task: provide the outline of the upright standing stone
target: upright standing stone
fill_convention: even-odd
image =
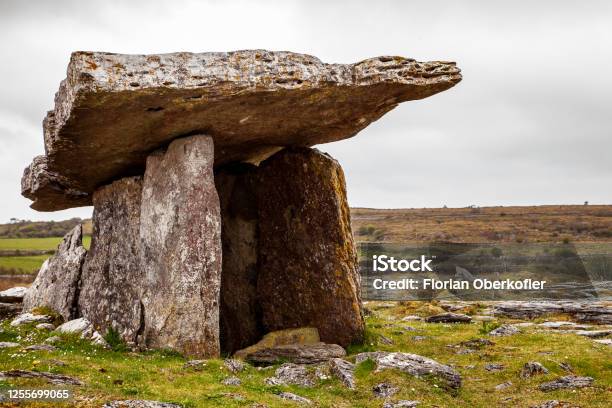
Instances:
[[[75,317],[77,313],[78,287],[83,263],[87,252],[82,245],[82,226],[78,225],[65,236],[60,244],[56,253],[43,264],[35,280],[24,297],[23,306],[23,311],[30,311],[34,308],[44,306],[52,309],[58,313],[67,321]]]
[[[258,280],[258,292],[263,313],[263,323],[268,331],[273,330],[309,326],[318,328],[322,342],[339,344],[343,346],[362,339],[364,326],[361,309],[357,256],[352,234],[343,172],[339,164],[330,157],[314,149],[304,148],[291,148],[279,152],[261,164],[259,171],[259,185],[258,189],[260,266]]]
[[[111,327],[119,333],[125,341],[135,342],[142,329],[144,313],[140,299],[144,273],[140,265],[139,235],[142,188],[142,177],[129,177],[100,188],[94,193],[93,236],[91,247],[87,255],[82,273],[79,306],[81,315],[87,318],[101,333],[105,333]]]
[[[257,300],[258,250],[258,220],[255,178],[257,167],[249,164],[228,165],[216,172],[215,181],[221,205],[222,227],[222,245],[223,253],[221,285],[220,326],[221,350],[230,353],[255,343],[262,337],[261,314]]]
[[[145,274],[143,303],[145,311],[145,323],[144,338],[147,346],[162,348],[169,347],[191,355],[210,357],[219,356],[219,302],[221,259],[221,223],[219,201],[213,178],[213,141],[210,137],[199,135],[175,140],[169,146],[166,152],[158,152],[148,156],[143,185],[140,234],[141,242],[141,263]]]

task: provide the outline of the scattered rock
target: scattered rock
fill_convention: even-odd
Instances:
[[[23,299],[27,291],[27,287],[13,287],[6,290],[0,292],[0,303],[19,303],[23,302]]]
[[[420,403],[419,401],[401,400],[400,400],[396,402],[392,402],[388,401],[384,403],[382,408],[412,408],[417,407]]]
[[[15,342],[0,342],[0,349],[7,348],[21,347],[20,346],[20,344]]]
[[[341,381],[347,388],[351,389],[355,389],[355,383],[354,372],[355,366],[351,362],[338,358],[332,358],[328,362],[331,373]]]
[[[36,307],[47,307],[60,314],[65,321],[72,319],[77,315],[76,307],[78,290],[82,267],[87,252],[82,243],[82,226],[78,225],[65,235],[56,252],[53,256],[44,262],[34,281],[26,293],[23,300],[23,307],[24,311],[30,311]]]
[[[106,403],[102,408],[181,408],[181,406],[176,404],[147,400],[124,400],[120,401],[114,401]]]
[[[420,316],[414,315],[409,315],[402,318],[401,321],[421,321],[424,319]]]
[[[233,376],[227,378],[222,381],[222,384],[232,386],[237,386],[241,385],[241,380],[237,377]]]
[[[13,328],[19,326],[32,323],[46,323],[51,321],[53,319],[49,316],[45,315],[35,315],[31,313],[24,313],[17,316],[10,324]]]
[[[143,337],[146,346],[156,348],[171,348],[187,355],[202,357],[217,357],[220,352],[219,325],[219,305],[221,274],[221,221],[219,199],[214,185],[213,166],[213,140],[210,136],[195,135],[173,140],[165,151],[156,151],[148,156],[143,182],[140,220],[141,267],[144,276],[142,302],[144,313]]]
[[[383,335],[379,335],[378,339],[379,343],[387,345],[391,345],[394,344],[394,341],[391,339]]]
[[[24,370],[11,370],[7,371],[0,372],[0,378],[38,378],[46,380],[51,383],[59,385],[84,385],[81,381],[75,378],[69,376],[58,374],[51,373],[47,372],[40,372]]]
[[[565,321],[548,321],[537,325],[541,327],[552,329],[556,329],[563,328],[561,329],[583,330],[587,330],[592,327],[588,325],[581,325],[573,322]]]
[[[461,385],[461,377],[459,373],[449,366],[441,364],[431,359],[413,354],[398,352],[379,352],[370,352],[360,353],[356,355],[356,364],[369,359],[376,363],[378,371],[386,369],[397,369],[403,372],[417,377],[432,376],[439,378],[450,388],[459,388]]]
[[[561,389],[576,388],[581,388],[591,386],[593,382],[593,378],[589,377],[583,377],[570,375],[568,376],[564,376],[552,381],[541,384],[539,388],[543,391],[549,391]]]
[[[470,316],[463,314],[452,313],[443,313],[432,316],[426,318],[425,321],[429,323],[467,323],[471,322],[472,318]]]
[[[58,336],[52,336],[43,341],[48,344],[53,344],[57,343],[61,341],[61,338]]]
[[[514,327],[520,327],[518,328],[525,327],[530,327],[535,325],[535,323],[531,322],[521,322],[512,324]]]
[[[599,338],[608,336],[612,335],[612,330],[595,330],[591,331],[585,330],[576,330],[575,334],[586,337],[591,338]]]
[[[317,328],[307,327],[301,328],[280,330],[268,333],[257,343],[244,349],[238,351],[234,353],[234,357],[244,359],[248,355],[264,349],[271,348],[282,345],[309,344],[313,344],[321,342]]]
[[[559,367],[565,371],[568,372],[573,373],[573,369],[571,365],[570,364],[565,362],[561,362],[560,364],[559,362]]]
[[[93,325],[88,319],[84,318],[78,318],[66,322],[56,328],[55,332],[59,333],[74,334],[79,334],[82,338],[86,338],[91,337],[94,331]]]
[[[514,335],[520,333],[519,329],[513,325],[503,325],[489,332],[488,334],[492,336],[496,336],[500,337],[505,336],[509,336]]]
[[[594,302],[589,300],[584,302],[566,301],[535,301],[531,302],[521,301],[512,301],[496,303],[494,307],[494,314],[517,319],[530,319],[544,315],[551,314],[567,314],[573,316],[574,319],[580,322],[599,324],[612,324],[612,307],[602,302]]]
[[[47,156],[38,156],[23,174],[22,193],[34,201],[32,209],[52,211],[91,204],[91,195],[97,187],[143,167],[147,153],[177,137],[206,129],[215,136],[215,156],[218,163],[260,160],[281,146],[309,146],[349,138],[403,101],[425,98],[452,87],[461,80],[460,71],[453,62],[421,62],[400,57],[378,57],[352,64],[324,64],[317,57],[289,52],[274,52],[263,50],[245,50],[225,53],[179,53],[156,55],[125,55],[102,52],[76,52],[72,54],[66,79],[59,88],[55,106],[43,123]]]
[[[414,341],[422,341],[428,339],[428,336],[413,336],[410,338]]]
[[[379,383],[372,388],[372,391],[375,396],[379,398],[386,398],[391,396],[399,392],[399,387],[396,387],[391,384],[387,383]]]
[[[418,331],[420,330],[411,326],[400,326],[401,330],[408,332],[413,331]]]
[[[473,321],[488,322],[497,320],[494,317],[490,316],[474,315],[476,316],[471,316]]]
[[[28,346],[24,349],[27,351],[53,351],[57,350],[57,348],[51,345],[47,344],[36,344]]]
[[[313,387],[315,384],[314,376],[308,370],[306,366],[292,363],[285,363],[275,370],[275,376],[268,380],[270,385],[277,385],[284,384],[297,385],[305,387]]]
[[[519,373],[520,378],[525,379],[532,377],[536,375],[545,374],[549,372],[541,363],[532,361],[526,363],[521,370],[520,375]]]
[[[485,364],[484,368],[488,371],[494,372],[496,371],[500,371],[504,370],[505,366],[503,364],[491,363],[487,363],[489,364]]]
[[[365,328],[361,310],[360,288],[357,257],[350,221],[350,211],[347,200],[344,174],[338,162],[329,156],[315,149],[305,148],[288,148],[277,153],[260,164],[258,171],[259,265],[257,287],[258,297],[262,312],[262,323],[267,330],[277,330],[289,327],[317,327],[322,342],[344,347],[362,340]]]
[[[532,406],[532,408],[581,408],[568,402],[566,402],[555,400],[550,400],[536,406]]]
[[[35,328],[41,330],[54,330],[56,326],[54,324],[50,323],[40,323],[36,325]]]
[[[472,354],[476,352],[476,350],[472,349],[458,349],[455,353],[455,354],[460,355]]]
[[[593,341],[596,343],[611,346],[612,346],[612,339],[598,339]]]
[[[512,386],[513,384],[513,383],[509,381],[507,382],[506,382],[499,384],[495,386],[495,390],[498,391],[504,390]]]
[[[495,344],[495,343],[487,339],[481,338],[475,338],[477,339],[466,340],[468,341],[463,341],[453,346],[451,344],[451,347],[466,347],[472,349],[481,349],[485,347],[486,346],[491,346]]]
[[[201,371],[206,365],[206,360],[191,360],[184,363],[183,368],[184,369],[191,369],[195,371]]]
[[[282,392],[278,394],[279,397],[283,399],[293,401],[301,404],[305,404],[309,405],[312,404],[312,401],[306,398],[300,396],[293,393],[287,392]]]
[[[235,359],[230,358],[226,358],[224,361],[224,365],[233,373],[237,373],[242,371],[245,369],[245,365],[242,361]]]
[[[338,345],[319,342],[314,344],[304,344],[282,345],[257,351],[246,355],[245,359],[254,364],[273,364],[278,361],[287,361],[299,364],[313,364],[327,361],[332,358],[338,358],[345,357],[346,353],[344,349]]]
[[[64,366],[68,365],[64,362],[60,360],[54,359],[50,359],[46,360],[43,360],[42,363],[47,365],[60,366]]]

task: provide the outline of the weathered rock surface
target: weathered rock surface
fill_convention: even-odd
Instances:
[[[0,319],[8,318],[13,317],[21,313],[23,309],[23,307],[21,303],[0,303]]]
[[[579,322],[601,324],[612,324],[612,307],[608,304],[601,302],[585,301],[587,302],[563,301],[535,301],[531,302],[519,301],[509,301],[507,302],[499,302],[494,307],[494,314],[517,319],[529,319],[549,314],[566,314],[570,315]]]
[[[57,327],[55,330],[58,333],[79,334],[82,339],[86,339],[90,340],[92,344],[104,347],[109,347],[106,341],[100,333],[96,331],[94,325],[90,321],[85,318],[79,318],[67,322]]]
[[[241,381],[238,377],[232,376],[233,377],[224,378],[226,379],[222,380],[222,384],[230,386],[237,386],[241,385]]]
[[[224,364],[227,369],[233,373],[237,373],[243,371],[246,367],[245,363],[239,360],[230,358],[228,358],[224,360]]]
[[[543,402],[543,403],[536,406],[531,407],[533,408],[581,408],[578,406],[567,402],[555,400],[548,400],[550,401]]]
[[[0,379],[11,378],[37,378],[46,380],[51,383],[59,385],[84,385],[81,381],[73,377],[68,376],[64,375],[46,372],[42,372],[23,370],[10,370],[0,372]]]
[[[81,288],[78,302],[81,315],[85,317],[104,334],[111,327],[119,333],[124,341],[139,343],[137,338],[141,333],[144,322],[144,312],[141,302],[141,294],[144,278],[144,274],[140,264],[140,213],[142,190],[142,177],[131,177],[122,179],[96,190],[93,197],[94,208],[93,219],[93,236],[92,243],[85,260],[81,277]]]
[[[273,364],[279,361],[287,361],[299,364],[312,364],[324,362],[334,358],[340,358],[346,356],[346,352],[341,346],[334,344],[328,344],[320,342],[312,344],[300,344],[282,345],[260,350],[246,355],[246,360],[254,364]]]
[[[552,381],[541,384],[539,388],[543,391],[549,391],[561,389],[574,388],[581,388],[591,386],[593,382],[593,378],[589,377],[582,377],[570,375],[571,376],[564,376]]]
[[[28,346],[24,349],[27,351],[53,351],[57,350],[57,348],[51,345],[47,344],[36,344]]]
[[[260,254],[258,283],[257,287],[265,329],[272,330],[309,326],[317,328],[322,341],[346,346],[363,338],[364,326],[361,308],[359,276],[357,270],[357,256],[352,233],[343,172],[338,163],[328,156],[314,149],[294,148],[283,150],[262,163],[258,172],[259,248]]]
[[[222,265],[220,317],[220,334],[222,351],[231,353],[255,343],[264,333],[261,321],[261,313],[257,300],[258,250],[258,215],[255,180],[256,166],[242,163],[223,167],[215,173],[215,183],[219,197],[222,221]]]
[[[82,245],[82,226],[78,225],[64,237],[58,248],[56,254],[46,261],[41,268],[35,280],[25,295],[23,301],[23,310],[30,311],[36,307],[43,306],[48,307],[58,313],[66,320],[76,317],[79,285],[82,267],[87,252]]]
[[[6,290],[0,292],[0,303],[19,303],[23,301],[24,296],[27,291],[27,287],[13,287]]]
[[[307,367],[303,365],[291,363],[285,363],[275,370],[275,376],[269,379],[268,384],[281,385],[281,384],[288,385],[298,385],[304,387],[312,387],[316,384],[315,378],[313,373],[309,371]]]
[[[369,359],[373,360],[377,366],[376,370],[392,369],[396,369],[416,377],[431,376],[437,377],[443,381],[451,388],[459,388],[461,385],[461,377],[459,373],[449,366],[441,364],[431,359],[424,357],[418,355],[400,352],[367,352],[356,354],[356,364]]]
[[[351,389],[355,389],[355,382],[354,373],[355,365],[350,362],[340,358],[331,358],[328,363],[331,374],[338,378],[347,388]]]
[[[17,316],[10,324],[13,327],[21,326],[21,325],[33,323],[49,322],[53,319],[49,316],[45,315],[37,315],[30,313],[24,313]]]
[[[176,404],[170,403],[166,403],[157,401],[145,400],[122,400],[120,401],[112,401],[105,404],[102,408],[181,408],[181,406]]]
[[[20,345],[19,343],[13,342],[0,342],[0,349],[8,348],[12,348],[19,347]]]
[[[425,321],[429,323],[468,323],[472,320],[470,316],[464,314],[460,314],[454,313],[448,312],[450,313],[445,313],[439,314],[432,316],[426,318]]]
[[[514,335],[520,333],[520,329],[519,329],[513,325],[503,325],[490,331],[488,334],[492,336],[501,337]]]
[[[400,391],[399,387],[393,386],[392,384],[386,383],[379,383],[372,388],[373,395],[379,398],[387,398],[395,394]]]
[[[524,379],[532,377],[536,375],[545,374],[549,372],[541,363],[537,362],[527,362],[522,368],[519,374],[520,378]]]
[[[383,404],[383,408],[414,408],[418,406],[420,402],[419,401],[405,400],[400,400],[396,402],[392,402],[388,401]]]
[[[282,392],[277,395],[282,399],[292,401],[300,404],[311,405],[312,401],[306,398],[293,393],[287,392]]]
[[[280,330],[268,333],[257,343],[244,349],[238,351],[233,355],[237,358],[245,359],[249,355],[265,349],[272,348],[277,346],[298,344],[302,345],[319,343],[320,339],[317,328],[305,327],[301,328]]]
[[[508,381],[497,385],[494,387],[495,391],[501,391],[509,388],[512,387],[513,383],[510,381]]]
[[[221,221],[218,196],[213,182],[213,140],[206,136],[197,135],[173,141],[165,152],[158,152],[148,157],[143,184],[140,233],[141,245],[141,264],[145,278],[143,283],[144,337],[147,347],[172,348],[188,354],[206,357],[217,357],[220,351],[219,336],[219,300],[221,273]]]
[[[537,326],[549,329],[555,329],[576,330],[587,330],[592,327],[588,325],[581,325],[573,322],[565,321],[549,321],[538,324],[540,325]]]
[[[180,53],[156,55],[124,55],[99,52],[76,52],[72,54],[65,79],[56,93],[54,110],[49,112],[43,124],[46,156],[37,157],[25,172],[22,182],[22,193],[34,201],[32,208],[50,211],[91,204],[92,193],[99,186],[143,169],[148,154],[178,137],[205,129],[213,137],[217,150],[216,161],[220,163],[260,159],[284,146],[310,146],[351,137],[402,102],[424,98],[452,87],[461,80],[460,70],[451,62],[420,62],[400,57],[377,57],[354,64],[325,64],[315,57],[288,52],[272,52],[261,49],[223,53]]]

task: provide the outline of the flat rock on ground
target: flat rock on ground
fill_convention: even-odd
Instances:
[[[287,361],[299,364],[312,364],[324,362],[334,358],[340,358],[345,356],[346,352],[341,346],[333,344],[321,343],[308,344],[302,345],[298,344],[292,345],[282,345],[260,350],[250,354],[246,355],[245,359],[254,364],[273,364],[278,361]]]
[[[350,362],[340,358],[331,358],[328,362],[329,369],[332,375],[339,379],[347,388],[351,389],[355,389],[355,382],[354,373],[355,365]]]
[[[413,354],[398,352],[383,352],[379,351],[375,352],[367,352],[356,354],[356,364],[369,359],[373,360],[376,364],[376,371],[387,369],[397,369],[408,374],[418,377],[434,376],[443,381],[448,387],[458,389],[461,385],[462,378],[459,373],[451,367],[428,358]]]
[[[589,377],[583,377],[571,375],[567,376],[561,377],[552,381],[541,384],[539,388],[543,391],[551,391],[561,389],[568,389],[581,388],[591,386],[593,382],[593,378]]]
[[[69,376],[58,374],[46,372],[42,372],[23,370],[11,370],[7,371],[0,372],[0,379],[5,378],[38,378],[43,379],[51,383],[58,385],[84,385],[81,381],[75,378]]]
[[[419,401],[405,400],[399,400],[395,402],[392,402],[388,401],[384,403],[382,408],[413,408],[417,407],[420,403]]]
[[[19,315],[12,320],[10,324],[13,328],[19,326],[32,323],[44,323],[49,322],[53,319],[47,315],[40,315],[29,313],[24,313]]]
[[[389,383],[379,383],[372,388],[373,395],[379,398],[387,398],[395,394],[400,391],[399,387],[397,387]]]
[[[266,383],[273,385],[278,385],[282,384],[287,385],[298,385],[304,387],[313,387],[316,383],[314,374],[304,365],[289,363],[285,363],[276,369],[274,377],[268,379]]]
[[[277,395],[282,399],[292,401],[300,404],[311,405],[312,401],[306,398],[293,393],[287,392],[282,392]]]
[[[82,243],[82,226],[78,225],[65,235],[56,252],[52,257],[45,261],[32,284],[23,299],[23,307],[25,311],[30,311],[36,307],[44,306],[50,308],[61,315],[65,321],[72,319],[77,316],[77,296],[82,267],[87,252]]]
[[[599,324],[612,324],[612,306],[603,302],[585,301],[586,302],[568,301],[509,301],[496,303],[493,310],[493,314],[518,319],[529,319],[550,314],[566,314],[571,316],[579,322]]]
[[[503,325],[499,327],[490,331],[488,334],[492,336],[501,337],[514,335],[520,333],[520,330],[516,327],[512,325]]]
[[[43,122],[46,156],[37,156],[23,174],[22,194],[35,202],[31,206],[37,210],[52,211],[91,204],[92,194],[96,188],[144,168],[147,155],[178,137],[205,129],[214,138],[217,164],[238,161],[258,161],[285,146],[310,146],[351,137],[402,102],[424,98],[450,88],[461,80],[460,71],[453,62],[421,62],[397,56],[372,58],[353,64],[325,64],[315,57],[296,53],[259,50],[192,54],[184,52],[154,55],[125,55],[100,52],[76,52],[72,54],[65,79],[61,84],[55,98],[55,106]]]
[[[448,312],[449,313],[443,313],[431,316],[426,318],[425,321],[429,323],[469,323],[473,319],[469,316],[464,314],[460,314]]]
[[[0,292],[0,303],[19,303],[23,301],[24,296],[27,291],[27,287],[14,287]]]
[[[170,403],[166,403],[157,401],[145,400],[123,400],[121,401],[112,401],[105,404],[102,408],[181,408],[181,406],[176,404]]]
[[[540,362],[527,362],[522,368],[519,374],[520,378],[524,379],[532,377],[536,375],[545,374],[549,372]]]
[[[0,349],[20,347],[20,344],[15,342],[0,342]]]

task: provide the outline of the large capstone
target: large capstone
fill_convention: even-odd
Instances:
[[[258,253],[258,216],[255,178],[257,167],[249,164],[227,165],[215,173],[215,181],[220,200],[222,219],[222,249],[223,255],[221,285],[220,324],[221,347],[223,351],[230,353],[248,346],[258,341],[264,333],[261,323],[261,313],[257,299]]]
[[[142,189],[142,177],[132,177],[122,179],[99,189],[94,193],[93,236],[91,247],[87,255],[82,273],[79,306],[81,315],[87,318],[100,332],[105,333],[111,328],[118,332],[125,341],[137,342],[144,322],[144,311],[140,300],[144,275],[140,262],[140,216]]]
[[[140,230],[141,250],[141,264],[143,271],[144,340],[147,346],[162,348],[172,348],[190,355],[213,357],[219,355],[219,298],[221,273],[221,222],[219,202],[213,179],[213,139],[207,136],[197,135],[173,141],[166,151],[160,151],[149,156],[143,183]]]
[[[43,122],[46,155],[35,158],[24,174],[21,194],[33,200],[32,209],[51,211],[91,204],[94,192],[98,187],[127,176],[142,174],[148,154],[179,137],[204,131],[214,139],[216,164],[244,161],[257,162],[286,146],[310,146],[350,138],[402,102],[425,98],[450,88],[461,80],[460,71],[453,62],[422,62],[395,56],[371,58],[354,64],[326,64],[312,56],[288,52],[272,52],[264,50],[192,54],[184,52],[158,55],[125,55],[100,52],[76,52],[72,54],[65,79],[61,84],[55,98],[55,106]]]
[[[82,267],[87,251],[82,245],[82,226],[78,225],[65,235],[55,254],[43,264],[35,280],[23,298],[23,311],[30,311],[36,307],[48,307],[61,315],[65,321],[70,320],[76,316],[79,290],[79,282]]]
[[[352,233],[343,171],[338,163],[329,156],[311,148],[291,148],[279,152],[261,164],[258,173],[259,254],[258,295],[263,315],[263,324],[268,331],[297,327],[316,327],[323,342],[346,346],[363,338],[364,324],[361,309],[359,276],[357,270],[357,255]]]

